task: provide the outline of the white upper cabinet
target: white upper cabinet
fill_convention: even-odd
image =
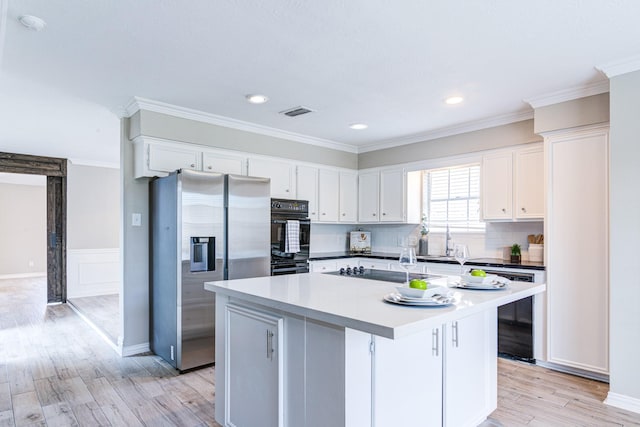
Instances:
[[[292,199],[296,198],[296,166],[292,163],[262,158],[248,158],[248,175],[258,177],[266,177],[271,179],[271,197],[279,198]]]
[[[542,145],[537,144],[533,147],[517,149],[510,149],[483,156],[482,165],[482,215],[484,221],[540,220],[544,219],[544,157]]]
[[[318,169],[313,167],[305,166],[297,166],[297,199],[302,200],[307,200],[309,203],[309,218],[313,221],[317,221],[319,218],[318,205]]]
[[[482,162],[482,196],[483,220],[508,220],[512,218],[513,192],[513,157],[511,151],[505,153],[501,153],[484,156]]]
[[[319,172],[318,193],[319,221],[328,222],[337,222],[339,218],[339,171],[320,169]]]
[[[361,173],[358,177],[358,221],[363,222],[379,222],[379,172],[370,172],[368,173]]]
[[[544,156],[543,147],[520,150],[515,153],[515,167],[514,171],[515,175],[514,179],[515,187],[515,217],[521,219],[540,219],[544,217]]]
[[[421,213],[421,171],[405,173],[404,169],[389,169],[378,171],[368,171],[359,174],[358,195],[358,222],[366,222],[420,223]]]
[[[401,222],[405,221],[405,205],[404,201],[405,195],[405,176],[403,170],[380,171],[380,213],[379,220],[382,222]]]
[[[234,156],[223,154],[213,151],[204,151],[202,155],[203,157],[203,165],[202,170],[206,172],[213,172],[225,174],[230,174],[245,175],[245,157]]]
[[[354,223],[357,221],[358,203],[358,178],[356,173],[344,172],[340,172],[339,177],[339,221],[342,222]]]
[[[133,142],[134,146],[134,155],[135,159],[134,170],[135,178],[144,177],[165,176],[169,173],[179,169],[184,169],[201,170],[202,160],[202,151],[196,147],[189,144],[183,144],[154,140],[140,138],[136,138]]]

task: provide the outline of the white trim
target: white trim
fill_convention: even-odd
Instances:
[[[605,80],[593,84],[565,89],[526,99],[522,100],[533,108],[537,108],[560,103],[563,102],[603,93],[609,92],[609,80]]]
[[[71,164],[81,166],[88,166],[108,168],[115,169],[120,169],[120,163],[105,162],[89,159],[69,158],[68,160]]]
[[[553,362],[536,360],[536,365],[549,369],[561,372],[592,379],[599,381],[609,383],[609,375],[603,373],[595,372],[591,371],[570,366],[563,365]]]
[[[612,406],[640,414],[640,399],[616,393],[609,391],[607,397],[603,402],[607,405]]]
[[[211,124],[279,138],[323,147],[353,153],[358,153],[357,147],[346,144],[296,133],[226,117],[205,112],[139,97],[133,97],[125,108],[126,112],[126,117],[130,117],[138,111],[142,109],[187,119],[194,120]]]
[[[7,22],[8,12],[7,14],[8,6],[8,0],[0,0],[0,76],[2,73],[3,66],[2,68],[3,59],[4,47],[6,40],[6,32]]]
[[[121,350],[116,344],[112,342],[110,338],[99,328],[87,317],[83,314],[74,306],[72,302],[68,302],[67,304],[79,317],[99,335],[115,352],[121,355]]]
[[[609,133],[610,126],[609,122],[600,123],[563,129],[554,130],[546,132],[540,132],[539,135],[543,137],[545,142],[548,140],[556,141],[566,139],[572,139],[577,136],[581,136],[584,134],[590,134],[593,132]]]
[[[101,295],[114,294],[118,293],[120,289],[121,275],[120,248],[96,248],[94,249],[71,249],[67,251],[67,294],[68,298],[72,298]]]
[[[35,272],[31,273],[27,273],[11,274],[6,274],[0,275],[0,280],[9,279],[31,278],[34,277],[46,277],[48,273],[44,272]]]
[[[533,119],[533,111],[522,111],[515,113],[511,113],[473,121],[438,129],[431,131],[398,138],[366,145],[360,146],[357,153],[361,153],[396,147],[399,146],[441,138],[494,127],[526,120]]]
[[[120,351],[119,351],[122,357],[127,357],[137,355],[143,353],[150,352],[150,347],[148,342],[139,344],[128,346],[122,346]]]
[[[623,74],[640,70],[640,54],[635,56],[629,57],[621,60],[613,61],[603,65],[597,66],[595,68],[605,74],[609,78],[611,78]]]

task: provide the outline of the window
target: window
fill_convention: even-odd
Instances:
[[[430,231],[445,231],[448,224],[451,231],[481,231],[485,230],[485,224],[480,221],[480,164],[474,164],[441,169],[425,170],[423,176],[423,211],[426,216],[426,221]]]

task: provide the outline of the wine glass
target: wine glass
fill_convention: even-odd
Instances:
[[[454,249],[454,258],[460,263],[461,267],[460,273],[462,276],[463,272],[463,266],[465,262],[469,259],[469,251],[467,245],[463,244],[455,244]]]
[[[406,270],[406,281],[409,282],[409,270],[413,269],[417,264],[417,260],[415,250],[413,247],[404,247],[401,251],[399,258],[399,263],[402,268]]]

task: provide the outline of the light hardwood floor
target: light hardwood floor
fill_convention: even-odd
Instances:
[[[67,302],[72,305],[96,327],[101,330],[110,341],[116,346],[121,329],[120,322],[121,324],[119,309],[119,294],[111,294],[109,295],[104,295],[84,297],[69,298]]]
[[[87,325],[66,305],[46,306],[46,279],[0,280],[0,426],[141,426],[218,426],[214,420],[214,368],[207,368],[181,375],[156,356],[150,355],[121,358]],[[609,389],[607,384],[559,373],[535,366],[499,359],[499,374],[498,407],[485,426],[640,426],[640,415],[609,407],[601,403]]]

